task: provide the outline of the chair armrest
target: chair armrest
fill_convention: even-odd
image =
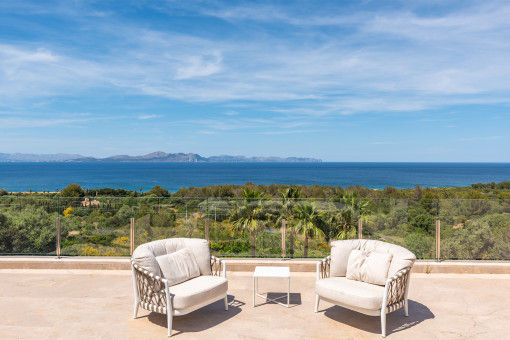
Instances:
[[[323,259],[317,263],[317,280],[328,278],[330,274],[330,268],[331,256],[327,256],[327,257]]]
[[[163,309],[167,307],[167,299],[165,287],[167,286],[168,280],[158,276],[151,272],[138,266],[132,261],[132,268],[135,284],[135,293],[141,306],[146,309],[156,311],[159,309]]]
[[[226,262],[223,260],[214,256],[211,256],[211,267],[212,275],[215,276],[220,276],[220,275],[226,278]]]
[[[404,302],[407,298],[409,282],[411,267],[406,267],[387,279],[385,286],[385,294],[383,298],[383,309],[385,305],[388,313],[400,308],[404,305]]]

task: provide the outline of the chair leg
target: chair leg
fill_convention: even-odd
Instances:
[[[136,319],[137,318],[137,314],[139,307],[139,302],[136,298],[135,300],[134,305],[134,312],[133,319]]]
[[[386,337],[386,312],[385,310],[381,310],[381,327],[382,337]]]
[[[172,311],[167,311],[167,321],[168,333],[168,337],[171,337],[172,327],[173,316]]]
[[[407,297],[404,301],[404,314],[407,318],[408,314],[409,316],[408,311],[408,302]]]
[[[318,294],[316,294],[315,310],[315,313],[319,312],[318,311],[319,304],[320,300],[320,298]]]
[[[228,299],[227,295],[225,295],[224,300],[224,307],[225,311],[228,311]]]

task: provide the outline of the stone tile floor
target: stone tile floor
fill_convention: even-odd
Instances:
[[[166,339],[166,316],[140,310],[138,319],[132,319],[133,306],[131,272],[123,270],[50,270],[2,269],[0,273],[0,339]],[[315,273],[291,273],[291,309],[271,303],[253,308],[252,272],[228,272],[230,310],[225,312],[221,301],[184,316],[174,317],[173,338],[178,339],[381,339],[379,317],[365,316],[322,301],[319,313],[313,313]],[[413,274],[411,278],[409,316],[404,318],[402,309],[388,315],[388,339],[508,339],[510,334],[510,274]],[[272,293],[286,293],[286,281],[275,279],[259,279],[259,291]]]

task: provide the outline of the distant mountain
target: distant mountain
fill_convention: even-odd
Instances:
[[[118,155],[102,158],[89,157],[73,154],[47,154],[43,155],[29,154],[12,154],[0,153],[0,162],[321,162],[321,159],[290,157],[286,158],[276,157],[256,157],[234,156],[222,155],[218,156],[204,157],[194,153],[167,153],[159,151],[140,156]]]
[[[80,158],[84,158],[84,156],[77,154],[65,154],[61,153],[55,154],[26,154],[16,153],[12,154],[4,153],[0,153],[0,162],[54,162],[74,160]]]

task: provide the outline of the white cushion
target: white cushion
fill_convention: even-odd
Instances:
[[[165,240],[165,249],[167,254],[169,254],[179,250],[183,248],[188,248],[194,255],[199,267],[201,275],[212,275],[211,266],[211,257],[208,242],[204,239],[173,238]]]
[[[200,271],[196,260],[192,252],[188,248],[184,248],[172,253],[160,256],[157,256],[156,259],[160,267],[163,277],[168,280],[169,287],[183,282],[195,277],[200,276]]]
[[[373,252],[365,252],[356,249],[351,251],[350,255],[347,262],[347,268],[346,275],[347,279],[355,280],[378,285],[385,285],[388,276],[388,272],[393,255],[390,253],[384,253],[372,251]]]
[[[137,247],[133,253],[132,258],[135,264],[142,268],[147,270],[157,276],[162,276],[161,272],[160,267],[157,262],[153,251],[146,243]]]
[[[171,239],[165,239],[149,242],[138,246],[133,253],[132,260],[139,266],[158,276],[162,276],[156,257],[172,253],[184,248],[190,249],[194,256],[200,270],[200,275],[211,275],[211,260],[208,241],[202,239],[175,238]]]
[[[174,295],[172,300],[173,308],[178,310],[192,307],[205,301],[215,298],[219,299],[227,294],[228,286],[228,282],[226,278],[217,276],[206,275],[202,275],[169,288],[170,293]]]
[[[332,277],[316,281],[315,288],[315,293],[322,297],[331,301],[336,301],[347,305],[369,310],[377,310],[381,308],[384,294],[384,287],[363,282],[360,281],[350,280],[345,277]]]
[[[331,250],[330,274],[332,277],[337,276],[346,276],[347,266],[348,259],[352,250],[357,249],[367,252],[374,251],[393,254],[393,258],[388,273],[388,277],[393,275],[400,270],[406,267],[412,267],[416,258],[414,254],[408,250],[400,246],[376,240],[356,239],[351,240],[341,240],[331,242],[332,249]]]

